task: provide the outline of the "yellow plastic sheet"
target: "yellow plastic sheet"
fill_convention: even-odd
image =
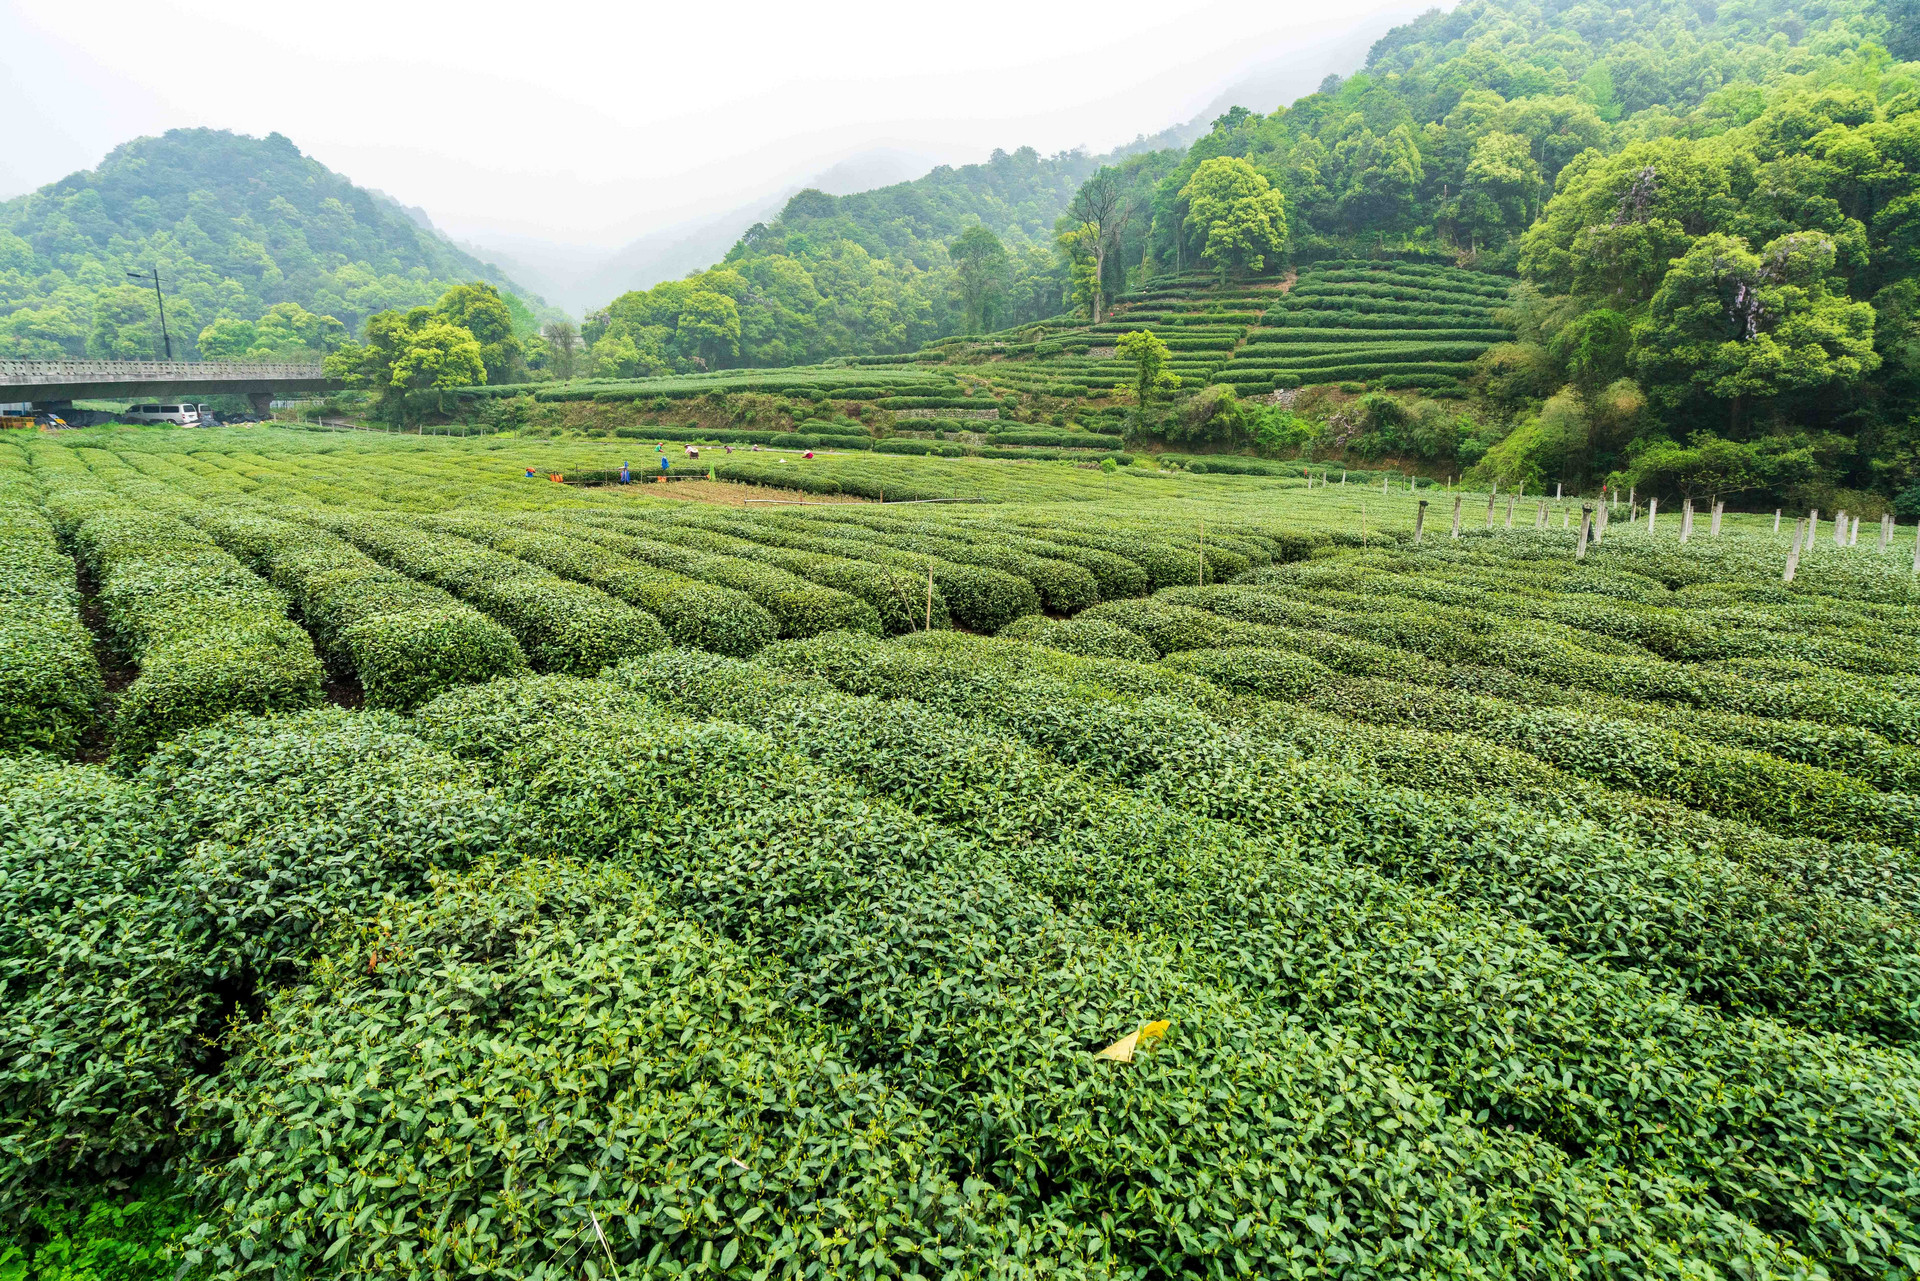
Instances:
[[[1095,1059],[1119,1062],[1131,1062],[1136,1051],[1146,1043],[1163,1037],[1170,1026],[1169,1020],[1158,1020],[1147,1024],[1095,1055]]]

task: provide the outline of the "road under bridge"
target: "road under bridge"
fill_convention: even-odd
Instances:
[[[208,362],[92,360],[0,360],[0,403],[32,402],[36,409],[60,412],[77,399],[172,401],[209,396],[244,396],[263,418],[271,401],[339,389],[345,384],[327,378],[321,364],[305,362]]]

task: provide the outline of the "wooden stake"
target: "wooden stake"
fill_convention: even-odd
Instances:
[[[1582,504],[1582,525],[1579,535],[1576,552],[1576,560],[1584,560],[1588,549],[1593,516],[1593,509],[1590,505]]]
[[[1459,539],[1461,532],[1461,516],[1462,496],[1456,494],[1453,509],[1453,517],[1451,537],[1455,539]]]
[[[1513,527],[1513,523],[1515,507],[1517,499],[1515,495],[1510,495],[1506,510],[1505,519],[1505,528],[1510,531]]]
[[[1424,531],[1424,521],[1428,505],[1428,500],[1421,499],[1418,504],[1414,534],[1414,542],[1417,546],[1423,543]]]
[[[1650,535],[1654,532],[1656,523],[1658,504],[1657,496],[1649,500],[1648,525],[1648,531]]]
[[[1205,587],[1205,570],[1206,566],[1204,553],[1205,547],[1205,535],[1204,518],[1203,515],[1200,519],[1199,566],[1199,585]]]
[[[933,592],[933,573],[932,558],[929,556],[926,598],[925,630],[931,631],[931,604]]]
[[[1808,533],[1808,520],[1802,517],[1797,523],[1791,548],[1788,555],[1783,574],[1782,583],[1790,583],[1794,578],[1801,555],[1804,543],[1810,543],[1811,539]]]

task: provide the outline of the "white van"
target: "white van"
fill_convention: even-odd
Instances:
[[[141,404],[130,406],[120,417],[126,422],[168,422],[184,426],[198,426],[202,421],[199,407],[193,404]]]

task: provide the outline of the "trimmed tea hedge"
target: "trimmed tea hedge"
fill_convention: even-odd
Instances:
[[[287,600],[201,532],[173,516],[132,506],[68,474],[46,476],[48,507],[97,584],[103,618],[113,642],[140,670],[137,679],[120,695],[114,710],[114,751],[125,760],[137,760],[167,738],[238,712],[253,713],[309,707],[320,701],[323,670],[310,636],[287,618]]]
[[[0,753],[39,751],[74,756],[94,726],[105,689],[89,631],[81,620],[74,562],[58,548],[52,524],[39,509],[39,487],[32,482],[26,459],[11,447],[0,443]]]
[[[384,565],[443,588],[503,624],[514,636],[536,670],[591,673],[623,657],[661,647],[669,641],[657,619],[594,589],[559,577],[522,560],[485,549],[466,540],[375,517],[309,513],[302,517],[338,534]]]
[[[526,670],[526,660],[513,636],[502,625],[439,589],[388,570],[341,539],[312,527],[239,510],[195,512],[194,524],[285,593],[324,657],[359,683],[369,707],[406,710],[457,684],[482,682]]]

